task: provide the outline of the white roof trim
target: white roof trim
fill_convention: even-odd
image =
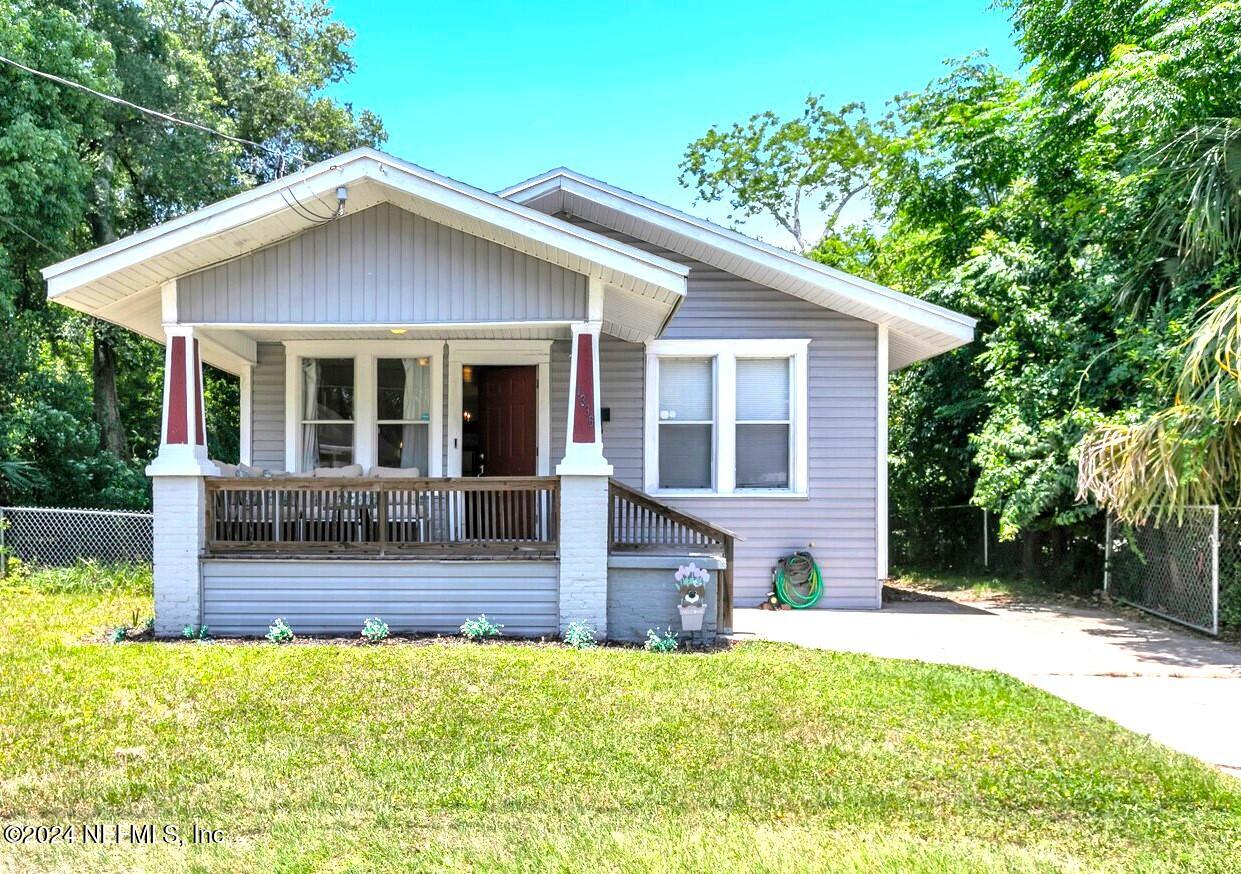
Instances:
[[[52,299],[68,297],[64,302],[89,311],[95,310],[87,285],[203,239],[291,209],[282,194],[297,184],[301,199],[331,192],[338,186],[370,180],[459,213],[596,265],[606,282],[611,272],[629,277],[674,305],[684,296],[687,267],[558,220],[543,213],[368,148],[359,148],[336,158],[324,161],[287,176],[50,266],[42,271]],[[73,291],[83,290],[82,299],[73,301]],[[256,249],[274,242],[264,239]],[[156,276],[154,281],[173,277]]]
[[[812,302],[891,327],[896,334],[910,334],[908,349],[893,361],[894,368],[956,347],[972,341],[976,319],[835,269],[564,168],[557,168],[498,192],[500,196],[523,204],[558,194],[575,195],[607,209],[613,210],[725,255],[745,260],[760,269],[771,271],[776,278],[766,284]]]

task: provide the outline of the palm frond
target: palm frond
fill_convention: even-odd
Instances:
[[[1079,499],[1091,498],[1129,522],[1160,521],[1190,505],[1238,502],[1241,492],[1241,289],[1230,289],[1209,301],[1195,330],[1183,346],[1176,404],[1133,424],[1106,424],[1089,431],[1079,446]]]
[[[1142,236],[1146,254],[1136,259],[1135,271],[1122,288],[1122,302],[1140,310],[1151,295],[1152,286],[1176,284],[1182,277],[1200,275],[1223,258],[1241,254],[1241,118],[1209,118],[1190,126],[1172,140],[1144,155],[1140,163],[1144,172],[1148,172],[1157,194]]]
[[[39,478],[38,472],[30,462],[15,460],[1,460],[0,465],[0,483],[7,484],[11,490],[22,490],[30,488],[36,484]]]
[[[1180,405],[1163,410],[1136,424],[1109,424],[1096,428],[1086,435],[1079,447],[1079,499],[1090,497],[1125,521],[1139,523],[1150,521],[1160,522],[1179,515],[1186,507],[1207,504],[1230,504],[1236,502],[1238,479],[1238,461],[1241,457],[1241,419],[1220,420],[1201,407]]]

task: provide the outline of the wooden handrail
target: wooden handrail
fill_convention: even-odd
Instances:
[[[609,485],[609,551],[640,551],[672,553],[717,552],[724,560],[724,568],[719,575],[719,590],[717,594],[717,623],[720,630],[731,629],[735,542],[744,538],[728,529],[662,503],[656,498],[612,478]]]
[[[610,482],[610,492],[614,495],[622,495],[631,502],[661,514],[706,534],[716,534],[722,537],[726,536],[739,540],[745,539],[742,535],[696,516],[666,505],[650,495],[613,478]]]
[[[344,489],[361,491],[360,486],[379,487],[373,490],[385,490],[419,488],[423,489],[444,488],[462,491],[488,491],[521,490],[525,487],[537,485],[558,486],[559,478],[555,476],[469,477],[317,477],[306,475],[289,475],[262,477],[233,477],[213,476],[203,477],[208,489],[213,491],[282,490],[294,487],[303,490],[321,490]]]
[[[262,554],[277,557],[303,555],[401,555],[418,553],[467,557],[554,556],[558,550],[559,479],[555,477],[459,478],[406,478],[285,476],[257,478],[206,477],[206,546],[208,555]]]

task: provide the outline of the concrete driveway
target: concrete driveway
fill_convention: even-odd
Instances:
[[[736,639],[759,638],[821,648],[1003,671],[1181,751],[1241,776],[1241,649],[1159,622],[1133,618],[1104,610],[1059,606],[935,600],[891,603],[879,611],[787,611],[735,610],[734,625]]]

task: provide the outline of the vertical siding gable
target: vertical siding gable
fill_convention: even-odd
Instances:
[[[266,324],[346,324],[577,320],[586,317],[586,277],[500,245],[432,222],[389,204],[381,204],[312,229],[264,249],[181,278],[178,283],[178,307],[182,322]]]

